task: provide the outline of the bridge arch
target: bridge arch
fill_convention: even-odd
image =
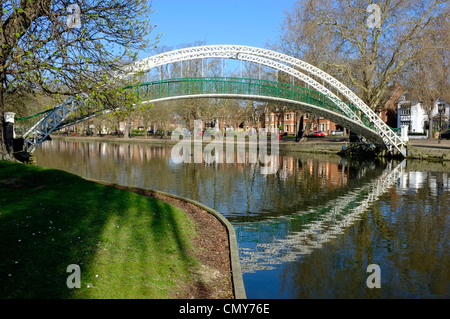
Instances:
[[[346,114],[351,119],[362,124],[361,115],[365,116],[373,127],[386,148],[390,153],[397,152],[406,157],[406,145],[398,135],[394,132],[354,93],[347,87],[332,76],[320,69],[302,60],[271,50],[248,46],[236,45],[207,45],[174,50],[159,54],[140,60],[128,67],[122,75],[127,75],[136,74],[140,72],[146,72],[156,67],[177,62],[199,59],[212,58],[221,58],[248,61],[271,67],[277,70],[285,72],[289,74],[320,92],[336,99],[338,105]],[[339,98],[324,85],[325,83],[338,92],[360,111],[355,112],[346,105],[346,103]],[[324,82],[323,85],[310,76],[309,77],[308,73]],[[299,69],[307,73],[300,72]]]

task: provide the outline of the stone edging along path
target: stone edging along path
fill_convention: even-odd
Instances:
[[[228,220],[219,212],[196,201],[167,193],[159,191],[152,191],[154,192],[183,201],[190,203],[203,209],[211,214],[217,218],[226,228],[228,232],[229,243],[230,249],[230,260],[231,264],[232,280],[235,299],[246,299],[245,287],[244,286],[241,268],[240,264],[238,247],[236,234],[234,228]]]
[[[246,295],[239,257],[239,253],[236,234],[234,228],[228,220],[219,212],[196,201],[171,194],[165,192],[147,189],[144,189],[115,184],[93,179],[85,178],[87,180],[94,182],[130,190],[130,191],[137,190],[141,190],[145,192],[149,192],[184,202],[189,203],[199,208],[204,210],[216,218],[226,229],[228,234],[230,266],[231,268],[232,282],[232,286],[235,299],[246,299]]]

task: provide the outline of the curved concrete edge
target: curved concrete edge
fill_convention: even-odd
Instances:
[[[246,299],[246,294],[245,289],[239,257],[239,252],[237,243],[237,239],[234,227],[232,225],[221,213],[199,202],[186,198],[161,191],[117,184],[88,178],[83,178],[86,180],[107,185],[114,186],[114,185],[132,189],[140,189],[152,192],[190,203],[202,209],[215,216],[227,229],[230,249],[230,254],[231,270],[233,289],[235,299]]]
[[[228,234],[230,250],[230,255],[231,269],[233,288],[235,299],[246,299],[246,294],[245,289],[239,257],[239,252],[237,243],[237,239],[234,227],[232,225],[222,214],[215,210],[196,201],[160,191],[150,190],[151,191],[157,193],[180,200],[190,203],[203,209],[213,215],[226,227]]]

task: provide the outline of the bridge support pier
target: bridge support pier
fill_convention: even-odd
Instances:
[[[360,142],[358,143],[352,143],[343,148],[338,154],[344,157],[351,158],[375,158],[380,154],[381,150],[377,147],[371,144]]]
[[[32,163],[31,157],[28,153],[23,150],[24,143],[24,139],[20,137],[21,138],[15,138],[15,128],[14,130],[15,122],[15,112],[4,112],[4,119],[5,125],[4,136],[5,142],[8,152],[13,153],[15,158],[21,162],[28,163]]]
[[[409,141],[408,132],[408,126],[406,125],[402,125],[401,128],[401,137],[404,142],[408,142]]]
[[[4,115],[5,128],[4,131],[4,138],[8,153],[13,153],[14,151],[14,119],[15,113],[11,112],[5,112]]]

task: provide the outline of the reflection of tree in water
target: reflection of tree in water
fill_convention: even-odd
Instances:
[[[374,202],[361,215],[361,219],[345,232],[345,236],[341,236],[318,249],[311,254],[303,256],[293,263],[286,263],[279,267],[278,272],[282,283],[280,287],[281,291],[289,291],[292,298],[449,298],[449,255],[448,225],[450,198],[450,179],[445,167],[441,164],[438,171],[432,172],[432,164],[427,163],[425,172],[423,164],[418,167],[409,163],[397,180],[396,184]],[[365,271],[368,264],[376,263],[381,267],[382,289],[366,289],[365,280],[369,274]]]

